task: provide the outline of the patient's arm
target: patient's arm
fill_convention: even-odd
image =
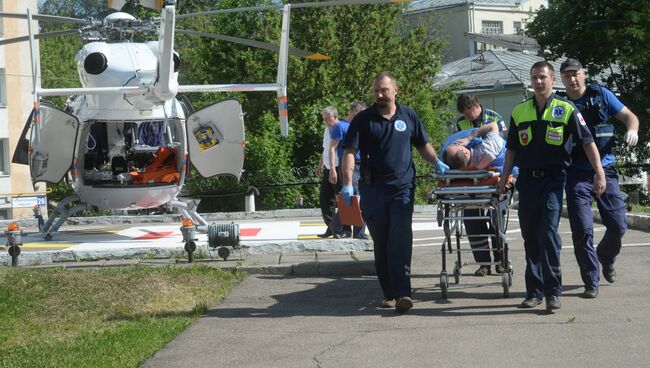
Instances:
[[[482,137],[486,136],[489,132],[493,132],[498,133],[498,126],[496,122],[491,122],[491,123],[484,125],[479,128],[475,130],[469,135],[467,137],[456,140],[456,143],[465,146],[473,139],[477,137]]]

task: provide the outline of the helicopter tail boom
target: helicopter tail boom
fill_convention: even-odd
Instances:
[[[174,49],[175,9],[175,5],[167,5],[161,13],[161,23],[159,39],[158,58],[158,79],[154,89],[154,93],[160,100],[165,101],[173,99],[176,96],[178,85],[173,75],[174,71],[174,61],[173,63]]]

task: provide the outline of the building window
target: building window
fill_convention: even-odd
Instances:
[[[9,147],[8,138],[0,138],[0,175],[7,175],[10,173],[8,172],[9,166]]]
[[[513,26],[514,34],[521,35],[523,31],[522,26],[522,22],[520,21],[513,21]]]
[[[503,22],[501,21],[482,21],[482,28],[481,33],[490,35],[503,34]]]
[[[5,70],[4,68],[0,68],[0,106],[6,106],[6,79]]]

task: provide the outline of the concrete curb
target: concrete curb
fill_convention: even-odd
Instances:
[[[97,250],[89,251],[67,250],[32,252],[22,252],[18,258],[18,266],[55,265],[72,262],[90,262],[135,259],[187,259],[183,243],[178,246],[173,248],[138,247],[115,250]],[[339,251],[350,252],[363,252],[372,250],[372,241],[356,239],[323,239],[321,240],[277,242],[271,242],[253,246],[242,244],[238,250],[234,250],[233,254],[240,252],[247,255],[291,254],[309,252],[335,252]],[[0,252],[0,265],[11,266],[11,258],[7,252]],[[207,244],[199,244],[195,256],[205,256],[209,254]],[[218,258],[217,253],[213,250],[212,258]]]

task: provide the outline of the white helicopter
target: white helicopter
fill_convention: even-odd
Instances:
[[[32,54],[34,109],[26,125],[12,162],[29,164],[33,182],[58,183],[68,175],[75,194],[61,201],[41,230],[49,240],[69,216],[93,206],[100,209],[144,209],[164,205],[175,208],[204,231],[209,225],[196,211],[194,206],[179,200],[178,196],[187,176],[190,162],[202,176],[231,175],[239,179],[243,169],[245,140],[242,107],[236,99],[226,99],[194,112],[187,99],[176,94],[190,92],[267,91],[276,93],[281,135],[288,136],[287,83],[287,64],[289,55],[315,59],[328,59],[325,55],[289,48],[289,17],[291,8],[403,2],[392,0],[352,0],[264,6],[216,10],[176,16],[176,0],[138,0],[139,5],[161,10],[160,17],[147,21],[138,20],[129,14],[118,11],[109,15],[101,22],[47,15],[0,13],[0,16],[27,19],[29,24],[29,36],[0,40],[0,45],[29,40]],[[214,38],[279,52],[276,82],[255,84],[178,85],[177,78],[181,59],[174,49],[174,32]],[[282,28],[279,46],[262,42],[175,28],[176,19],[214,14],[266,10],[282,10]],[[86,43],[75,57],[82,88],[43,89],[39,86],[34,52],[36,38],[81,33]],[[80,23],[80,29],[36,34],[31,29],[32,20]],[[158,33],[158,41],[132,42],[126,37],[136,32],[151,31]],[[60,110],[40,98],[49,96],[69,96],[64,108]],[[127,0],[108,1],[110,8],[120,10]],[[67,209],[68,204],[79,203]]]

